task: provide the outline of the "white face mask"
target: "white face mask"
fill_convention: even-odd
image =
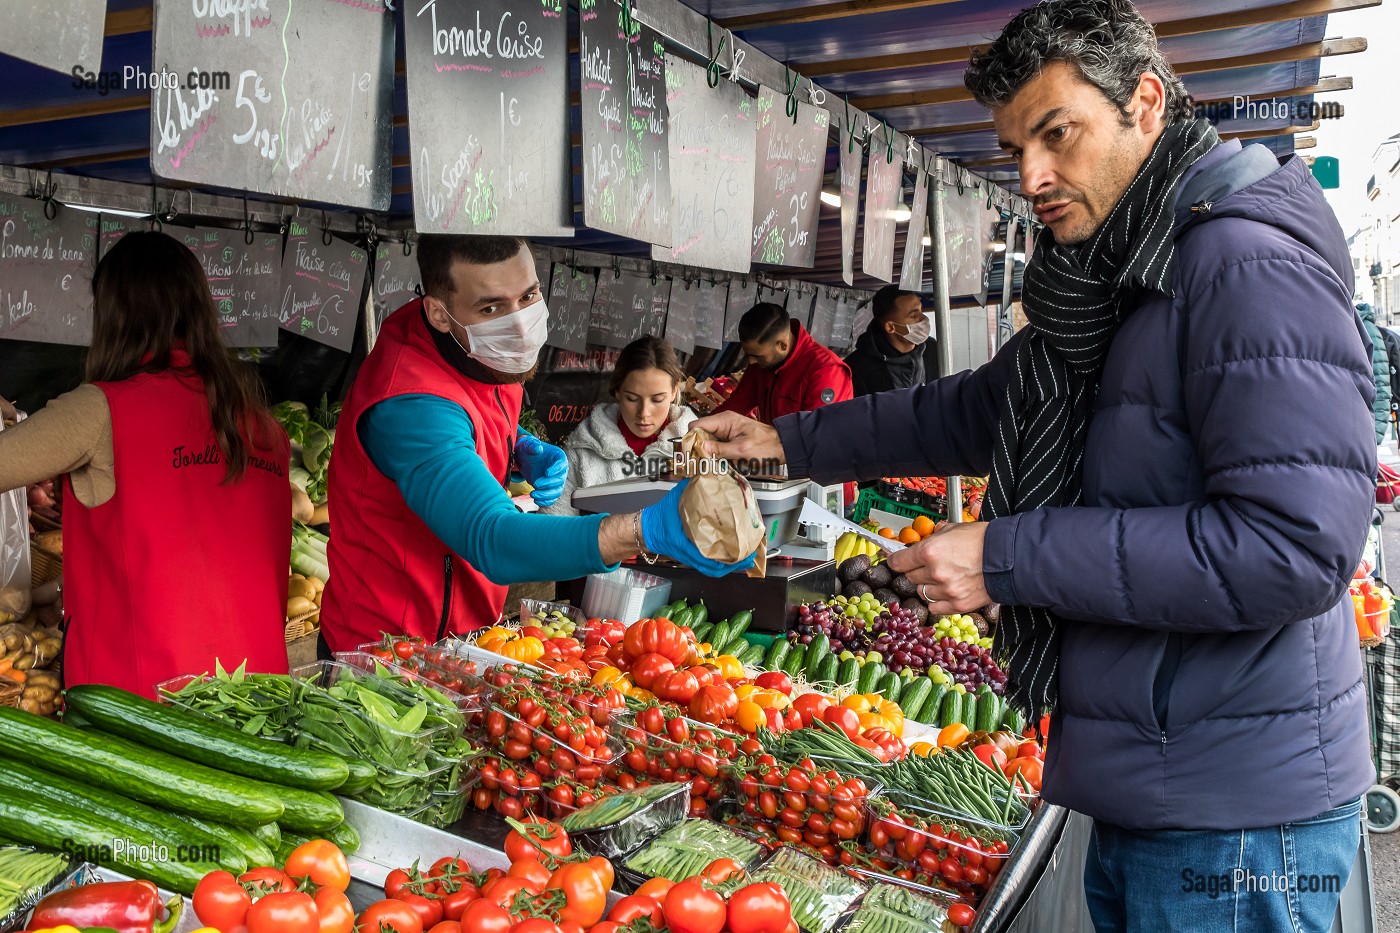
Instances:
[[[503,373],[516,374],[527,372],[536,363],[540,349],[544,346],[548,335],[548,308],[542,297],[534,303],[508,315],[489,319],[481,323],[465,325],[448,315],[449,319],[466,330],[470,346],[462,346],[470,357],[489,368]],[[453,332],[452,337],[461,346],[461,342]]]
[[[930,337],[932,328],[931,315],[926,312],[918,323],[907,325],[906,333],[901,335],[903,339],[917,346],[926,342]]]

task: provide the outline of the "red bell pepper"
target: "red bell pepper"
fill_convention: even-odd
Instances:
[[[119,933],[169,933],[177,926],[183,907],[183,899],[177,896],[164,904],[155,885],[148,881],[123,881],[85,885],[56,892],[45,898],[35,909],[27,930],[37,930],[65,925],[81,928],[97,927],[110,928]]]

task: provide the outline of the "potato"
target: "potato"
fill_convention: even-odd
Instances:
[[[49,670],[31,670],[28,675],[27,683],[31,686],[45,686],[57,690],[60,685],[60,679],[57,673]]]
[[[294,596],[288,600],[287,607],[287,618],[296,618],[311,612],[315,610],[315,604],[309,599],[299,596]]]
[[[45,703],[51,703],[55,701],[57,697],[57,690],[53,687],[42,685],[30,685],[25,688],[22,698],[31,699]]]
[[[27,672],[36,666],[42,666],[36,664],[36,655],[32,653],[28,653],[20,656],[14,661],[13,666],[14,670]]]
[[[288,592],[289,598],[296,597],[301,597],[313,601],[317,593],[314,585],[304,578],[300,580],[290,580]]]
[[[21,588],[13,583],[0,588],[0,625],[15,622],[27,615],[32,605],[28,587]]]
[[[59,557],[63,556],[63,539],[61,531],[40,532],[32,537],[32,542],[39,547]]]
[[[318,594],[319,594],[325,589],[325,581],[318,577],[314,576],[308,578]]]

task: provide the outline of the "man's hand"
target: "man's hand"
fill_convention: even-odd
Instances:
[[[726,459],[786,462],[785,456],[778,432],[772,427],[733,412],[726,412],[699,419],[691,426],[712,433],[718,442],[706,442],[704,453]]]
[[[568,470],[567,456],[561,448],[543,442],[529,434],[521,434],[515,448],[515,459],[525,480],[534,488],[530,496],[540,508],[555,504],[564,488]]]
[[[933,535],[890,556],[886,562],[891,570],[905,575],[910,582],[919,586],[919,595],[929,603],[931,612],[942,615],[979,610],[992,602],[985,588],[983,572],[983,549],[987,523],[947,523]]]

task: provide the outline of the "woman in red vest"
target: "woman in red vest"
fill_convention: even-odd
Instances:
[[[0,435],[0,490],[24,486],[61,473],[64,477],[64,585],[66,632],[63,662],[64,684],[105,683],[153,697],[158,683],[182,674],[210,671],[218,660],[231,669],[246,661],[250,671],[287,671],[283,623],[288,577],[290,496],[288,440],[267,411],[255,375],[229,358],[203,268],[186,246],[162,233],[140,232],[125,235],[100,259],[93,278],[94,320],[86,383]]]

